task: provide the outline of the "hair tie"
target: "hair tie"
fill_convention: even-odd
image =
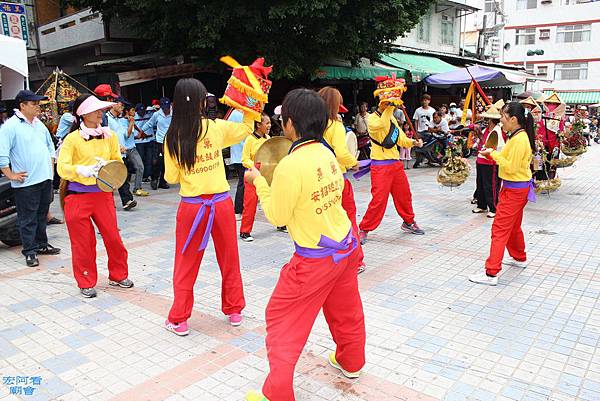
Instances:
[[[530,110],[526,107],[524,109],[524,114],[526,118],[530,113]]]
[[[186,96],[186,101],[189,102],[190,101],[190,97],[188,96]]]

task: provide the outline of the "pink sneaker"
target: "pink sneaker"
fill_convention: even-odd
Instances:
[[[241,314],[237,313],[233,313],[228,316],[230,324],[235,327],[240,326],[242,322],[243,318]]]
[[[189,331],[187,321],[179,323],[174,323],[169,321],[169,320],[165,320],[165,328],[169,331],[179,336],[185,336],[189,334]]]

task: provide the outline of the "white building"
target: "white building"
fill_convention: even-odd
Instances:
[[[600,101],[600,13],[600,2],[585,0],[503,0],[503,13],[507,16],[502,42],[504,64],[525,65],[527,70],[552,82],[536,82],[534,88],[539,90],[548,89],[556,89],[564,100],[572,104],[593,103]]]
[[[397,45],[450,54],[458,55],[461,46],[460,41],[461,36],[460,34],[463,29],[465,16],[472,13],[477,9],[466,4],[466,0],[440,0],[430,7],[428,11],[414,28],[404,36],[395,41]]]

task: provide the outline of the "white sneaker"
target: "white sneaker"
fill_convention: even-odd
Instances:
[[[526,268],[529,262],[525,261],[519,261],[510,256],[505,256],[502,262],[503,265],[513,266],[522,268]]]
[[[242,214],[235,214],[235,217],[236,221],[241,221],[242,217]]]
[[[486,274],[485,270],[482,271],[474,274],[473,274],[468,277],[468,280],[474,283],[482,284],[486,285],[495,286],[498,284],[498,280],[497,276],[491,277]]]
[[[492,212],[488,212],[487,215],[488,218],[495,218],[496,213]]]

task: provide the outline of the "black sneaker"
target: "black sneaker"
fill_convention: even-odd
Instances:
[[[405,223],[403,223],[401,227],[402,230],[409,233],[417,235],[423,235],[426,233],[421,229],[420,229],[416,223],[409,224]]]
[[[126,278],[126,279],[119,281],[117,281],[109,280],[109,285],[114,286],[118,286],[124,288],[131,288],[135,285],[134,284],[130,279]]]
[[[42,248],[38,249],[37,253],[43,255],[55,255],[60,254],[61,250],[60,248],[56,248],[48,244],[47,246]]]
[[[97,296],[97,293],[95,289],[93,288],[80,288],[80,292],[84,298],[93,298]]]
[[[148,178],[143,178],[142,182],[145,183],[150,183],[151,181],[151,179],[147,177]]]
[[[123,209],[127,211],[132,209],[137,206],[137,201],[133,200],[129,200],[123,207]]]
[[[39,266],[39,260],[38,260],[36,255],[35,254],[25,255],[26,263],[26,265],[29,267],[34,267]]]
[[[151,183],[151,189],[153,190],[157,190],[158,188],[158,181],[152,180]]]
[[[278,232],[288,233],[287,227],[285,226],[281,226],[276,228]]]
[[[165,182],[158,184],[158,188],[164,189],[168,189],[171,187]]]
[[[254,239],[251,235],[250,233],[240,233],[240,238],[245,242],[252,242]]]

